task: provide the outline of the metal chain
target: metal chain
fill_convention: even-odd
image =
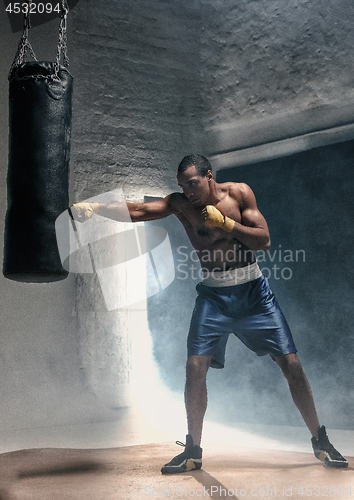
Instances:
[[[26,61],[27,57],[27,50],[29,50],[30,54],[34,61],[38,61],[31,45],[28,39],[28,28],[26,20],[25,22],[24,29],[22,34],[18,48],[13,62],[10,68],[9,74],[9,78],[13,69],[21,64]]]
[[[67,17],[69,10],[68,5],[66,0],[62,0],[62,14],[59,29],[59,38],[57,50],[56,61],[56,76],[59,70],[61,56],[63,56],[63,64],[67,69],[69,65],[69,59],[67,53]]]
[[[67,0],[62,0],[62,13],[59,28],[59,39],[57,49],[56,59],[54,67],[54,74],[46,76],[39,75],[25,76],[20,79],[35,79],[42,78],[52,80],[60,80],[58,73],[59,73],[61,56],[63,56],[63,63],[65,68],[68,68],[69,64],[69,59],[67,53],[67,17],[69,10]],[[24,28],[19,45],[9,72],[8,78],[10,79],[13,69],[19,66],[26,61],[28,50],[34,61],[39,62],[28,39],[28,30],[31,27],[29,9],[24,18]],[[27,0],[30,6],[32,0]]]

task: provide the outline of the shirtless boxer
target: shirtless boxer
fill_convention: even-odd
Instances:
[[[310,387],[299,361],[290,330],[265,277],[257,265],[255,250],[267,251],[270,246],[270,237],[266,221],[258,209],[254,194],[247,184],[230,182],[219,184],[214,180],[211,165],[205,157],[198,155],[187,155],[181,162],[178,168],[177,180],[184,193],[172,193],[162,200],[145,203],[127,203],[132,222],[157,220],[173,214],[180,220],[197,254],[211,257],[202,261],[204,280],[196,286],[198,293],[188,336],[188,356],[186,368],[185,402],[187,415],[188,431],[186,442],[184,451],[162,467],[161,472],[166,474],[183,472],[202,468],[201,434],[207,403],[206,377],[209,367],[223,368],[227,340],[230,333],[234,333],[249,348],[260,356],[268,354],[277,362],[288,383],[293,400],[301,414],[312,436],[311,440],[315,456],[331,467],[348,467],[348,462],[329,442],[324,425],[320,427]],[[71,206],[72,217],[81,222],[90,218],[94,213],[116,220],[125,220],[120,203],[79,203]]]

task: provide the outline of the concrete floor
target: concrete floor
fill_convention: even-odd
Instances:
[[[108,449],[85,450],[65,449],[35,449],[5,453],[0,456],[1,477],[0,486],[0,500],[67,500],[133,500],[149,498],[190,498],[201,497],[217,499],[231,498],[239,500],[243,498],[287,498],[302,499],[310,496],[350,500],[354,492],[354,459],[349,459],[349,469],[333,469],[325,467],[309,453],[291,452],[250,448],[238,448],[236,453],[204,449],[203,470],[170,476],[161,475],[160,467],[181,449],[175,445],[161,443]]]
[[[15,430],[6,433],[0,431],[0,500],[133,500],[149,498],[230,498],[240,500],[244,498],[292,498],[301,499],[311,497],[351,500],[354,493],[354,458],[349,458],[349,469],[326,468],[312,453],[307,429],[270,426],[227,428],[209,421],[205,422],[203,446],[203,469],[180,475],[167,476],[160,473],[161,466],[183,450],[173,442],[184,439],[183,430],[179,429],[174,436],[154,426],[153,422],[137,408],[122,409],[120,421],[70,426]],[[353,432],[329,430],[331,441],[348,459],[348,452],[353,450]]]

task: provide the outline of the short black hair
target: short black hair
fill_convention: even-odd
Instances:
[[[185,156],[180,163],[178,167],[178,173],[183,173],[189,166],[194,166],[200,176],[205,177],[210,169],[212,172],[212,167],[208,159],[201,155],[191,154]]]

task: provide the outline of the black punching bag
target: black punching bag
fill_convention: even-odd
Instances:
[[[40,283],[57,281],[65,278],[68,272],[63,269],[59,255],[55,231],[55,220],[69,205],[68,193],[71,120],[71,105],[73,80],[66,67],[59,64],[60,52],[66,39],[62,19],[61,24],[57,62],[23,62],[23,55],[30,46],[27,37],[28,29],[22,38],[15,62],[10,70],[9,101],[9,155],[7,185],[8,204],[5,225],[3,274],[7,278],[21,282]]]

